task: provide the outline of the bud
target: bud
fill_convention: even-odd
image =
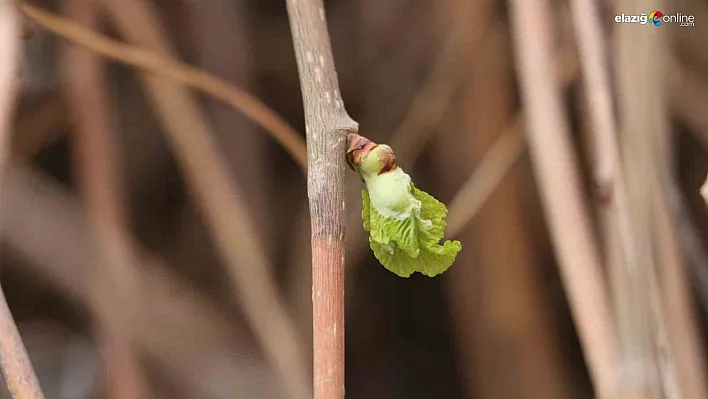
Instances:
[[[377,144],[365,137],[353,133],[348,135],[347,161],[351,168],[359,173],[362,177],[366,176],[379,175],[389,172],[397,168],[397,160],[390,146]]]

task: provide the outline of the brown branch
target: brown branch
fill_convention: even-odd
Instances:
[[[478,212],[525,150],[525,140],[522,129],[522,117],[518,114],[483,157],[479,165],[455,196],[450,204],[449,221],[447,234],[451,237],[457,237],[469,222]]]
[[[36,105],[29,106],[20,111],[16,119],[12,140],[12,158],[20,158],[35,155],[42,149],[56,142],[65,132],[69,127],[66,102],[62,93],[58,91],[43,96]]]
[[[674,157],[674,148],[666,104],[660,101],[663,111],[654,116],[660,118],[659,123],[651,126],[656,132],[647,129],[642,132],[654,139],[652,169],[648,170],[653,179],[651,201],[654,233],[653,242],[657,255],[657,270],[662,311],[663,328],[666,332],[667,344],[670,354],[669,359],[673,361],[672,367],[675,372],[673,384],[678,385],[682,398],[693,399],[708,398],[708,384],[706,377],[705,347],[702,339],[691,288],[687,260],[682,252],[682,244],[680,240],[681,216],[678,210],[678,198],[680,194],[677,184],[676,167]],[[664,91],[654,89],[660,97]],[[662,71],[655,74],[661,76]]]
[[[448,234],[452,237],[459,235],[466,226],[477,214],[524,152],[526,148],[526,143],[523,131],[523,115],[519,112],[513,116],[487,153],[483,156],[478,166],[455,195],[450,203],[448,221],[449,219]],[[557,58],[556,67],[558,76],[563,87],[567,86],[576,78],[578,71],[578,65],[577,60],[569,49],[563,49]]]
[[[194,387],[197,392],[193,397],[213,397],[218,392],[227,393],[239,388],[237,379],[217,388],[210,379],[211,367],[222,367],[226,370],[236,370],[242,357],[256,357],[258,353],[251,343],[251,334],[242,327],[240,322],[224,315],[219,307],[191,283],[143,249],[138,251],[140,255],[140,279],[149,289],[142,292],[142,305],[136,312],[136,322],[131,326],[137,342],[148,360],[160,366],[172,379]],[[93,306],[84,279],[84,270],[94,262],[85,248],[90,247],[92,236],[82,203],[62,185],[40,172],[20,163],[12,163],[7,171],[0,197],[1,232],[4,244],[23,260],[19,273],[28,273],[65,297],[79,310]]]
[[[468,14],[474,8],[474,13],[491,14],[486,12],[473,2],[462,2],[463,6],[455,11],[455,20],[427,79],[410,105],[404,118],[396,129],[390,140],[391,145],[395,150],[398,157],[405,160],[408,165],[412,165],[418,157],[430,137],[431,133],[443,117],[445,111],[461,81],[465,74],[470,72],[468,66],[479,45],[494,29],[494,24],[474,24],[470,27]]]
[[[532,162],[561,274],[593,383],[599,398],[615,397],[618,393],[617,368],[619,363],[618,348],[606,284],[603,278],[599,252],[592,236],[589,216],[582,200],[579,172],[570,141],[568,123],[563,111],[559,84],[553,73],[549,16],[553,14],[547,3],[542,1],[509,0],[512,26],[522,97],[526,105],[527,137]]]
[[[344,397],[344,247],[345,225],[345,148],[348,133],[357,133],[358,125],[347,114],[340,94],[322,0],[287,0],[287,7],[300,78],[305,115],[309,164],[308,175],[308,194],[310,206],[313,288],[314,397],[318,399],[336,399]]]
[[[234,292],[240,300],[249,323],[259,341],[267,358],[280,378],[283,386],[292,398],[303,398],[311,396],[307,380],[307,370],[305,358],[294,323],[277,289],[264,247],[257,238],[254,221],[243,200],[244,194],[228,174],[223,155],[219,151],[207,124],[196,102],[185,88],[162,75],[142,74],[142,80],[180,165],[186,181],[203,212],[207,224],[211,229],[216,246],[225,261]],[[141,0],[103,0],[102,4],[121,32],[129,40],[169,57],[173,51],[151,4]]]
[[[684,65],[679,61],[675,55],[670,54],[666,59],[666,69],[669,95],[671,100],[670,105],[673,112],[690,127],[689,131],[708,148],[708,113],[705,112],[705,105],[708,101],[708,85],[696,71],[697,68]]]
[[[33,369],[19,333],[15,324],[11,313],[6,301],[2,288],[0,289],[0,365],[2,368],[3,375],[13,399],[43,399],[44,397],[41,391],[38,380]],[[1,16],[0,21],[4,21]]]
[[[4,183],[4,176],[9,156],[10,134],[10,128],[14,106],[20,52],[21,22],[15,6],[11,1],[0,2],[0,48],[2,52],[0,59],[0,177],[0,182]],[[0,286],[0,366],[9,391],[14,399],[44,399],[43,395],[37,378],[5,298],[4,292]]]
[[[708,385],[706,384],[704,350],[701,339],[690,285],[680,241],[676,216],[672,210],[668,193],[670,189],[664,183],[663,190],[657,190],[657,197],[654,203],[656,240],[658,252],[659,273],[661,278],[664,307],[664,320],[669,338],[669,345],[676,363],[677,378],[680,388],[682,398],[691,399],[700,399],[708,397]]]
[[[155,73],[163,75],[210,95],[241,111],[245,115],[265,129],[272,137],[282,145],[304,171],[307,165],[307,161],[305,145],[296,130],[274,111],[259,100],[241,89],[221,79],[162,54],[118,42],[84,28],[77,24],[28,4],[22,3],[19,8],[31,19],[47,30],[65,39],[87,48],[96,53],[119,62]]]
[[[602,25],[596,4],[587,0],[572,0],[571,6],[575,35],[577,39],[584,87],[589,116],[588,134],[593,145],[592,172],[597,199],[595,203],[600,217],[605,256],[611,278],[619,338],[625,362],[622,377],[624,393],[637,395],[655,393],[659,372],[650,350],[654,346],[650,338],[652,331],[651,325],[637,320],[651,320],[651,291],[647,286],[651,272],[646,262],[642,262],[637,250],[636,238],[633,233],[629,198],[620,156],[616,121],[613,111],[614,106],[610,85],[606,47],[601,32],[597,27]]]
[[[619,138],[623,148],[622,158],[632,215],[632,234],[636,242],[638,265],[627,278],[632,278],[633,296],[626,299],[634,301],[624,309],[618,308],[619,317],[628,321],[619,326],[635,331],[634,335],[622,337],[627,365],[637,365],[634,374],[624,377],[624,385],[635,384],[634,390],[642,389],[645,396],[691,397],[686,384],[693,376],[693,371],[686,372],[686,346],[673,342],[677,340],[690,340],[690,320],[683,319],[684,309],[676,311],[676,296],[669,294],[676,286],[667,279],[666,269],[682,262],[674,258],[676,251],[672,217],[666,215],[666,183],[672,180],[673,156],[664,86],[653,84],[664,79],[664,63],[653,63],[647,49],[665,46],[666,36],[657,31],[643,32],[621,23],[617,28],[616,67],[618,104],[622,122]],[[638,9],[642,3],[637,0],[626,0],[620,3],[623,9]]]
[[[134,313],[140,301],[136,260],[123,203],[121,158],[117,150],[119,145],[111,116],[110,94],[108,90],[103,60],[87,50],[73,46],[67,46],[64,56],[64,69],[67,81],[68,99],[77,121],[74,133],[74,160],[80,188],[87,203],[88,216],[94,244],[92,254],[97,264],[86,265],[87,287],[95,313],[97,332],[105,365],[105,372],[110,398],[144,398],[147,388],[140,365],[132,331],[129,326],[133,325]],[[93,29],[98,25],[94,3],[83,0],[67,0],[65,13],[71,18]]]

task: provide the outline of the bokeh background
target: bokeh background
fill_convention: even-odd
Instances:
[[[302,168],[267,132],[235,108],[191,88],[185,96],[195,104],[206,129],[217,153],[176,151],[168,122],[196,115],[182,103],[157,100],[141,77],[144,70],[92,55],[28,19],[12,140],[12,161],[2,186],[2,284],[47,398],[59,399],[148,397],[161,398],[294,398],[311,380],[311,269],[306,181]],[[346,282],[346,389],[348,398],[393,398],[558,399],[595,397],[546,223],[534,169],[524,141],[524,112],[516,47],[508,3],[489,0],[326,0],[325,6],[342,96],[349,114],[360,124],[360,133],[376,142],[392,144],[400,164],[421,188],[448,204],[449,238],[462,240],[464,248],[454,266],[442,276],[400,278],[384,269],[371,254],[361,224],[361,181],[348,171]],[[635,223],[629,236],[637,240],[638,267],[619,283],[603,251],[604,274],[630,370],[620,378],[638,398],[701,397],[666,393],[682,379],[671,373],[673,342],[688,343],[689,368],[704,362],[708,305],[708,211],[698,191],[708,172],[708,3],[701,0],[652,1],[599,1],[601,24],[595,27],[607,53],[620,153]],[[46,0],[32,3],[112,38],[167,55],[219,77],[262,100],[304,136],[302,98],[284,0]],[[583,179],[582,195],[599,249],[619,238],[602,229],[603,191],[593,183],[594,138],[569,2],[547,1],[547,21],[575,158]],[[233,188],[218,214],[240,232],[222,244],[195,185],[220,190],[200,166],[199,157],[222,160]],[[695,15],[695,27],[627,25],[613,23],[615,15],[655,11]],[[659,197],[667,197],[670,230],[653,221],[657,209],[644,206]],[[674,335],[665,316],[684,312],[693,330]],[[662,165],[669,177],[652,186],[646,165]],[[676,275],[684,302],[671,301],[667,279]],[[674,246],[673,261],[667,261],[662,246]],[[708,377],[700,367],[695,374],[703,384]]]

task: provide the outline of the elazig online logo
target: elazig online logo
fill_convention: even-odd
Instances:
[[[648,23],[652,24],[655,26],[660,26],[666,23],[677,23],[684,27],[695,26],[695,18],[693,15],[689,15],[678,13],[668,15],[657,10],[655,10],[649,13],[642,13],[637,15],[627,14],[623,13],[615,17],[615,23],[638,23],[644,25]]]

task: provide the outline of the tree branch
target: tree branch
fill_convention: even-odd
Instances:
[[[322,0],[288,0],[287,5],[302,90],[306,125],[308,154],[308,194],[310,207],[313,286],[312,298],[313,302],[314,395],[316,399],[344,398],[344,299],[345,169],[345,149],[348,133],[358,132],[358,124],[351,119],[344,108],[338,84]]]
[[[259,100],[243,90],[211,74],[175,60],[168,56],[145,49],[116,41],[85,28],[71,21],[23,2],[19,7],[26,16],[47,30],[67,40],[87,48],[96,53],[124,64],[161,74],[206,93],[241,111],[245,115],[264,129],[288,152],[303,170],[307,165],[305,146],[299,134],[277,113]]]
[[[93,239],[89,250],[97,264],[86,265],[87,292],[94,297],[91,302],[95,316],[95,328],[105,366],[104,370],[110,398],[145,398],[147,387],[140,365],[134,334],[130,327],[134,322],[135,309],[140,305],[139,275],[136,266],[137,260],[123,205],[122,167],[118,144],[111,113],[111,95],[107,84],[104,59],[85,49],[67,44],[63,56],[67,95],[76,121],[72,142],[74,146],[73,159],[82,195],[87,203],[87,212]],[[64,9],[67,15],[77,21],[91,28],[95,28],[98,22],[95,3],[82,0],[66,0]]]
[[[242,304],[248,322],[259,341],[265,356],[278,374],[289,397],[304,398],[311,396],[307,379],[306,358],[293,320],[278,291],[266,251],[261,241],[257,238],[254,218],[243,200],[245,193],[229,174],[222,152],[218,148],[208,124],[195,100],[186,88],[160,75],[143,74],[141,78],[182,170],[185,179],[212,233],[215,245],[227,266],[234,293]],[[128,40],[168,56],[174,53],[160,23],[152,3],[142,0],[101,0],[101,4],[120,31]]]
[[[619,148],[616,118],[613,111],[614,107],[605,45],[601,30],[596,29],[601,23],[597,5],[588,0],[574,0],[570,2],[582,73],[584,93],[587,103],[589,127],[587,133],[593,145],[592,175],[597,193],[595,204],[599,215],[604,247],[604,252],[614,300],[620,350],[624,361],[621,376],[623,393],[638,395],[656,391],[659,373],[658,365],[650,354],[654,343],[649,339],[653,328],[643,321],[651,321],[651,290],[647,288],[651,271],[638,252],[638,242],[633,230],[629,195]]]
[[[0,174],[4,174],[9,156],[9,149],[10,127],[14,105],[18,69],[18,60],[20,56],[20,20],[14,3],[8,1],[0,2],[0,59]],[[44,399],[38,380],[31,364],[26,350],[5,298],[2,288],[0,288],[0,366],[9,391],[14,399]]]
[[[568,122],[563,112],[558,81],[553,74],[549,25],[550,5],[545,1],[510,0],[510,9],[520,84],[526,112],[528,143],[532,162],[561,274],[598,398],[614,397],[617,392],[618,347],[606,284],[602,275],[599,252],[592,236],[589,217],[582,201],[579,171],[570,143]]]

